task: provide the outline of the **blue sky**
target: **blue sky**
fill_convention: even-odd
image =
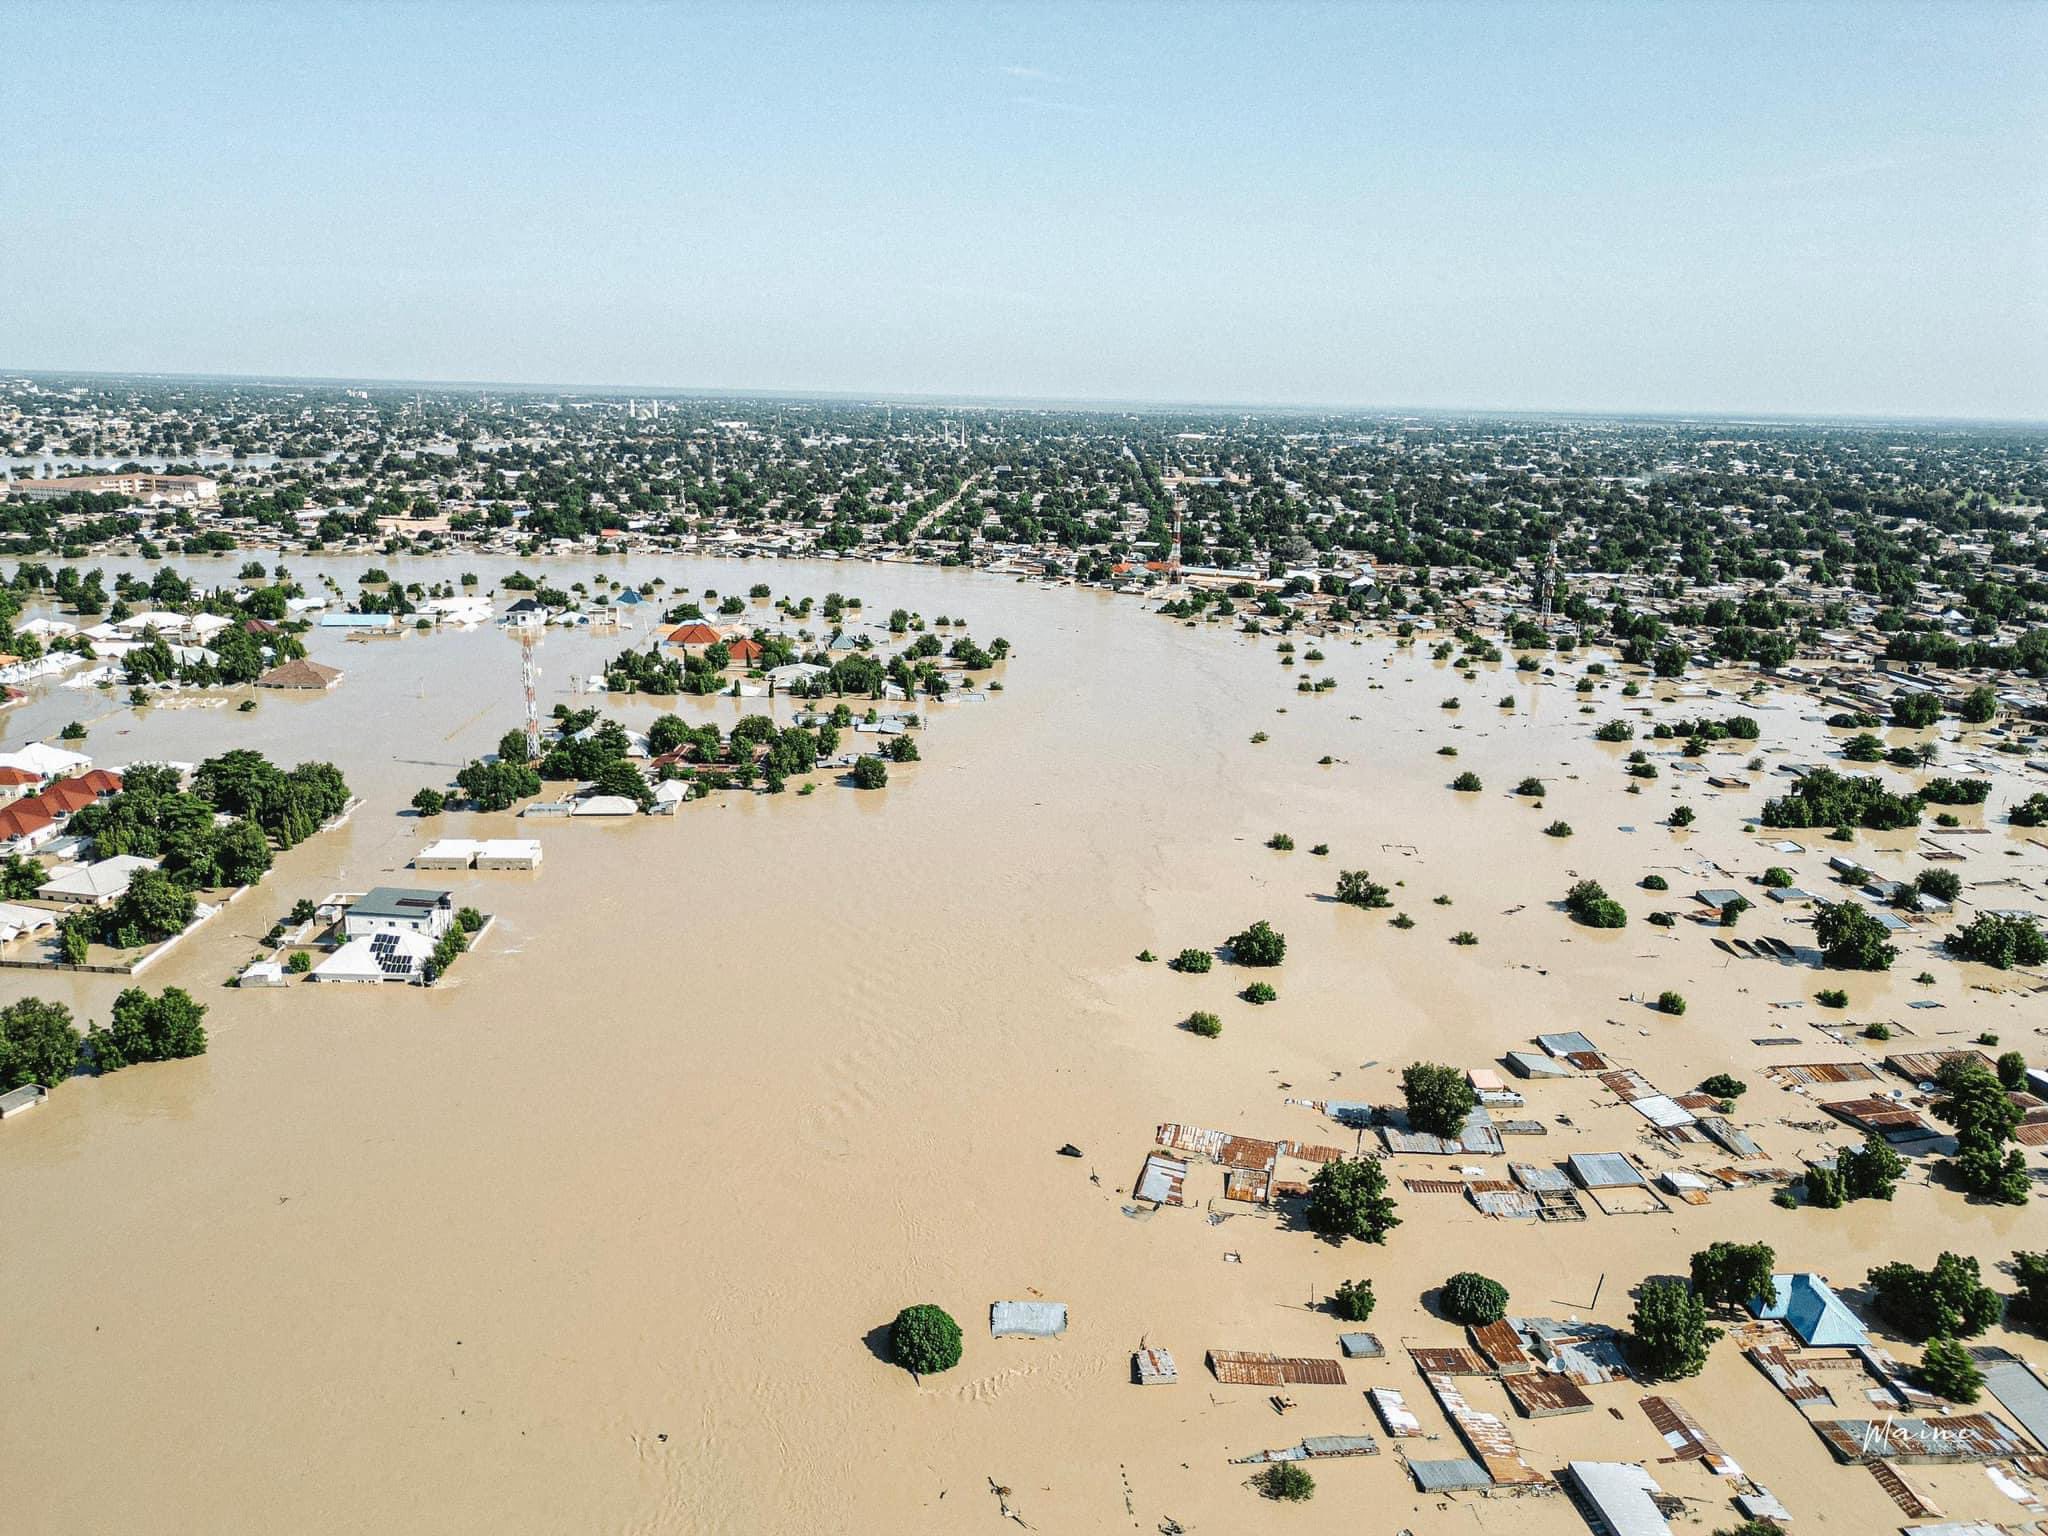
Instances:
[[[595,4],[151,5],[10,6],[16,53],[0,95],[9,206],[0,221],[0,366],[1164,401],[2048,417],[2048,4],[1681,4],[1185,5]]]

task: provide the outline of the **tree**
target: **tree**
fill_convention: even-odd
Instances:
[[[202,1020],[207,1010],[181,989],[172,987],[153,999],[141,988],[124,989],[116,998],[105,1040],[122,1064],[176,1059],[204,1054],[208,1043]],[[102,1068],[110,1065],[103,1045],[98,1056]]]
[[[192,921],[197,905],[193,894],[160,869],[141,869],[134,872],[125,893],[112,905],[101,925],[102,936],[117,948],[132,948],[161,941],[183,931]]]
[[[541,789],[541,780],[537,771],[529,764],[476,760],[463,767],[456,775],[456,784],[475,811],[496,812],[509,809],[517,800],[538,794]]]
[[[1192,1033],[1205,1038],[1217,1038],[1222,1032],[1222,1022],[1215,1013],[1204,1010],[1198,1010],[1190,1014],[1184,1025]]]
[[[1999,706],[1997,693],[1988,683],[1972,688],[1957,705],[1957,713],[1962,720],[1971,724],[1986,724],[1995,719]]]
[[[887,766],[879,757],[863,756],[856,761],[852,773],[852,779],[855,787],[863,789],[878,789],[886,786],[888,779]]]
[[[1192,948],[1185,948],[1169,962],[1170,968],[1186,974],[1204,974],[1211,970],[1213,963],[1213,956],[1209,951]]]
[[[1999,1323],[2004,1309],[2003,1298],[1982,1283],[1977,1259],[1943,1251],[1932,1268],[1925,1271],[1903,1263],[1892,1263],[1871,1269],[1869,1279],[1879,1313],[1905,1337],[1916,1341],[1934,1337],[1972,1337]]]
[[[1231,957],[1238,964],[1257,967],[1272,967],[1283,963],[1286,947],[1286,938],[1262,918],[1228,940]]]
[[[1711,1343],[1720,1336],[1720,1330],[1708,1326],[1704,1301],[1682,1280],[1648,1280],[1639,1290],[1631,1324],[1638,1358],[1650,1377],[1679,1380],[1696,1375],[1704,1368]]]
[[[1471,793],[1480,791],[1483,787],[1480,777],[1474,772],[1468,770],[1460,773],[1452,782],[1451,786],[1455,791]]]
[[[446,796],[442,791],[429,787],[423,787],[412,797],[411,806],[418,815],[424,818],[442,815],[446,805]]]
[[[1849,901],[1839,901],[1823,909],[1815,921],[1816,937],[1823,951],[1824,962],[1829,968],[1874,971],[1888,970],[1899,951],[1889,942],[1887,930],[1869,912]]]
[[[50,876],[41,865],[18,854],[9,854],[0,863],[0,900],[21,901],[33,898]]]
[[[2029,1197],[2029,1185],[2023,1152],[2006,1146],[2024,1116],[1995,1074],[1974,1057],[1954,1057],[1944,1063],[1936,1078],[1940,1092],[1932,1106],[1935,1116],[1955,1128],[1959,1150],[1951,1165],[1961,1184],[1971,1195],[1999,1203],[2024,1204]]]
[[[1477,1094],[1464,1075],[1449,1065],[1415,1062],[1404,1070],[1402,1080],[1408,1120],[1411,1128],[1421,1133],[1448,1139],[1458,1139],[1466,1120],[1479,1101]]]
[[[1509,1296],[1507,1289],[1498,1282],[1478,1273],[1467,1271],[1452,1275],[1443,1285],[1439,1303],[1446,1317],[1453,1321],[1471,1326],[1485,1326],[1499,1321],[1505,1314]]]
[[[1597,880],[1583,878],[1571,887],[1565,898],[1565,907],[1574,919],[1587,926],[1598,928],[1619,928],[1626,925],[1627,917],[1625,909],[1608,895]]]
[[[2027,1085],[2027,1065],[2024,1055],[2017,1051],[2007,1051],[1998,1058],[1995,1069],[2001,1085],[2009,1091],[2015,1092],[2024,1091]]]
[[[1836,1159],[1845,1197],[1851,1200],[1869,1198],[1891,1201],[1897,1182],[1905,1170],[1904,1160],[1877,1132],[1867,1132],[1862,1147],[1845,1150]]]
[[[2007,1309],[2007,1322],[2013,1326],[2026,1328],[2038,1333],[2048,1333],[2048,1251],[2029,1252],[2020,1250],[2013,1255],[2013,1270],[2019,1289]]]
[[[593,777],[592,786],[594,793],[607,796],[620,796],[631,800],[644,811],[653,803],[652,789],[645,777],[635,765],[623,759],[614,759],[603,764]]]
[[[72,1075],[77,1059],[81,1037],[67,1006],[26,997],[0,1009],[0,1093],[33,1083],[51,1089]]]
[[[1985,1380],[1968,1350],[1954,1339],[1937,1336],[1927,1343],[1918,1373],[1922,1384],[1929,1390],[1956,1403],[1966,1405],[1977,1402]]]
[[[1958,958],[1985,964],[2002,970],[2018,966],[2037,966],[2048,962],[2048,936],[2028,917],[1981,912],[1964,928],[1949,933],[1944,941],[1946,949]]]
[[[1329,1301],[1329,1311],[1340,1320],[1361,1323],[1368,1321],[1376,1306],[1376,1300],[1371,1279],[1341,1281]]]
[[[237,819],[221,829],[214,838],[211,851],[218,883],[224,886],[245,886],[255,884],[272,866],[273,856],[269,839],[257,825],[247,819]]]
[[[1267,1498],[1287,1502],[1305,1502],[1312,1498],[1315,1490],[1315,1482],[1311,1473],[1296,1461],[1269,1463],[1254,1479],[1261,1493]]]
[[[902,1309],[890,1327],[889,1344],[891,1360],[917,1375],[933,1374],[952,1368],[962,1356],[962,1332],[957,1322],[943,1309],[933,1304],[915,1304]]]
[[[1363,870],[1346,870],[1339,873],[1336,889],[1336,898],[1339,902],[1366,909],[1385,908],[1391,905],[1389,887],[1371,879],[1368,872]]]
[[[1766,1243],[1743,1244],[1717,1241],[1691,1255],[1691,1281],[1693,1290],[1706,1305],[1735,1307],[1774,1294],[1773,1275],[1776,1261],[1774,1249]]]
[[[524,729],[515,728],[505,731],[498,744],[497,753],[500,762],[522,764],[531,762],[531,753]]]
[[[1931,691],[1900,695],[1892,701],[1891,713],[1894,723],[1902,728],[1923,729],[1932,726],[1940,719],[1942,707],[1940,698]]]
[[[1383,1243],[1388,1233],[1400,1223],[1384,1172],[1375,1159],[1339,1159],[1323,1164],[1312,1179],[1304,1217],[1311,1229],[1333,1239],[1355,1238],[1372,1243]]]

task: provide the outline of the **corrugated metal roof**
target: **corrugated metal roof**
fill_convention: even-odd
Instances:
[[[1630,1068],[1604,1072],[1599,1075],[1599,1081],[1625,1102],[1632,1103],[1637,1100],[1655,1096],[1658,1090],[1637,1070]]]
[[[1422,1433],[1420,1421],[1406,1405],[1403,1394],[1396,1389],[1378,1387],[1369,1389],[1367,1394],[1388,1434],[1397,1438],[1419,1437]]]
[[[1514,1180],[1524,1188],[1533,1192],[1550,1191],[1564,1191],[1570,1188],[1570,1177],[1563,1169],[1553,1166],[1543,1166],[1514,1163],[1509,1165],[1509,1171]]]
[[[993,1336],[1055,1337],[1066,1332],[1068,1320],[1067,1306],[1062,1303],[1038,1300],[997,1301],[990,1306],[990,1328]]]
[[[1577,1052],[1595,1052],[1598,1048],[1583,1032],[1571,1031],[1536,1036],[1537,1044],[1553,1056],[1561,1057]]]
[[[1571,1461],[1565,1471],[1571,1491],[1597,1530],[1604,1530],[1608,1536],[1670,1536],[1671,1528],[1656,1504],[1660,1486],[1642,1467],[1630,1463]]]
[[[1476,1350],[1459,1347],[1413,1347],[1408,1351],[1419,1373],[1427,1376],[1490,1375],[1493,1368]]]
[[[1425,1379],[1470,1451],[1496,1484],[1523,1485],[1544,1482],[1544,1477],[1521,1458],[1509,1425],[1498,1416],[1471,1408],[1449,1375],[1426,1371]]]
[[[1503,1319],[1490,1324],[1468,1327],[1468,1334],[1473,1344],[1490,1363],[1496,1372],[1504,1375],[1535,1370],[1536,1363],[1523,1348],[1511,1325]]]
[[[1583,1187],[1590,1189],[1644,1186],[1646,1182],[1642,1174],[1624,1152],[1573,1154],[1567,1160],[1572,1174]]]
[[[1985,1347],[1973,1351],[1983,1371],[1987,1387],[2000,1404],[2037,1443],[2048,1449],[2048,1386],[2025,1362],[2001,1349]]]
[[[1760,1157],[1764,1155],[1759,1145],[1746,1133],[1722,1116],[1703,1116],[1698,1122],[1700,1129],[1711,1139],[1732,1155],[1743,1158]]]
[[[1913,1140],[1935,1135],[1934,1129],[1914,1111],[1888,1099],[1871,1097],[1829,1103],[1823,1106],[1828,1113],[1859,1129],[1877,1132],[1888,1140]]]
[[[1534,1219],[1539,1213],[1539,1202],[1534,1194],[1501,1181],[1474,1181],[1466,1186],[1467,1197],[1475,1207],[1487,1215],[1499,1219]]]
[[[1289,1462],[1311,1459],[1351,1457],[1378,1454],[1379,1448],[1376,1441],[1368,1434],[1306,1436],[1298,1445],[1272,1450],[1262,1450],[1246,1456],[1230,1458],[1235,1465]]]
[[[1829,1063],[1777,1064],[1766,1069],[1766,1075],[1789,1084],[1808,1086],[1878,1080],[1879,1074],[1865,1063],[1849,1061]]]
[[[1376,1335],[1366,1332],[1353,1331],[1339,1334],[1339,1344],[1345,1358],[1379,1358],[1384,1356],[1384,1347]]]
[[[1510,1051],[1504,1058],[1510,1070],[1520,1076],[1527,1078],[1563,1078],[1571,1075],[1567,1069],[1549,1056],[1523,1051]]]
[[[1137,1198],[1151,1200],[1163,1205],[1180,1206],[1184,1203],[1184,1182],[1188,1169],[1188,1164],[1155,1151],[1147,1156],[1134,1192]]]
[[[1717,1476],[1741,1476],[1741,1469],[1682,1405],[1668,1398],[1652,1395],[1639,1399],[1639,1405],[1679,1460],[1700,1460]]]
[[[1989,1070],[1995,1065],[1983,1053],[1973,1049],[1959,1049],[1942,1051],[1893,1053],[1885,1058],[1885,1066],[1893,1072],[1914,1082],[1931,1080],[1937,1077],[1943,1065],[1952,1060],[1974,1061]]]
[[[1468,1458],[1424,1461],[1409,1460],[1408,1469],[1415,1479],[1419,1490],[1428,1493],[1438,1493],[1489,1488],[1493,1480],[1479,1463]]]
[[[2003,1460],[2026,1452],[2026,1445],[2017,1432],[1994,1415],[1980,1413],[1935,1419],[1893,1418],[1878,1420],[1814,1420],[1814,1426],[1837,1459],[1849,1463],[1888,1460],[1903,1463],[1953,1463]]]
[[[1593,1402],[1570,1376],[1546,1371],[1538,1371],[1510,1376],[1504,1379],[1504,1386],[1520,1412],[1530,1418],[1550,1417],[1591,1410]]]
[[[1337,1360],[1279,1356],[1262,1352],[1211,1349],[1207,1355],[1207,1364],[1220,1383],[1266,1386],[1292,1385],[1344,1385],[1345,1379],[1342,1364]]]
[[[1142,1385],[1172,1384],[1177,1381],[1177,1366],[1170,1352],[1162,1348],[1149,1347],[1134,1352],[1133,1367],[1136,1380]]]
[[[1179,1152],[1203,1157],[1230,1167],[1261,1169],[1274,1168],[1280,1150],[1279,1143],[1219,1131],[1169,1122],[1157,1127],[1155,1138],[1156,1144]]]

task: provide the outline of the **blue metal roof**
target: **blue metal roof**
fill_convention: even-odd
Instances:
[[[1824,1281],[1815,1274],[1773,1275],[1774,1295],[1767,1303],[1762,1297],[1750,1300],[1749,1308],[1759,1319],[1784,1321],[1803,1342],[1814,1347],[1856,1347],[1867,1342],[1863,1325]]]

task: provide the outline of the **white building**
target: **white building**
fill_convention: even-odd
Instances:
[[[382,933],[419,934],[430,941],[439,939],[454,922],[453,893],[447,890],[419,890],[381,886],[366,893],[349,905],[342,918],[345,937],[352,940]]]

